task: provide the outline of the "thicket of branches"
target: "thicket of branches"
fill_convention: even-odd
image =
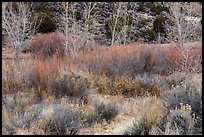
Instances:
[[[24,2],[12,3],[8,2],[8,3],[2,5],[2,33],[4,36],[8,36],[11,41],[10,45],[11,45],[12,50],[18,57],[18,52],[22,49],[23,43],[25,40],[31,38],[35,33],[35,17],[32,16],[32,12],[29,7],[30,6],[23,3]],[[33,19],[31,22],[31,18]]]
[[[177,61],[178,65],[182,67],[182,69],[186,71],[190,69],[190,70],[193,68],[189,68],[189,61],[194,59],[189,52],[193,49],[193,44],[189,44],[188,48],[187,46],[183,46],[184,44],[185,43],[198,41],[201,42],[202,38],[202,29],[201,18],[196,18],[198,17],[202,17],[202,6],[198,3],[185,3],[177,2],[175,3],[167,3],[169,7],[170,11],[170,16],[169,16],[173,24],[167,24],[167,40],[171,43],[177,43],[177,49],[181,55],[183,59],[179,61]],[[194,60],[195,64],[200,64],[202,60],[201,57],[199,58]],[[198,66],[193,66],[194,69]]]

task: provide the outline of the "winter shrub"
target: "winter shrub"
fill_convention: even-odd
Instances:
[[[124,135],[149,135],[150,133],[150,132],[154,126],[163,116],[166,112],[166,108],[163,103],[162,100],[156,97],[144,97],[146,98],[142,98],[141,99],[142,100],[138,101],[137,108],[136,112],[134,116],[135,119],[131,122],[133,122],[131,126],[125,129],[123,132]]]
[[[98,89],[99,93],[102,93],[114,95],[140,95],[144,93],[140,93],[140,89],[139,91],[140,85],[136,82],[138,81],[134,81],[131,77],[124,75],[120,75],[109,77],[108,77],[105,75],[99,76],[101,75],[93,75],[91,79],[91,80],[93,87],[99,88]]]
[[[5,69],[2,70],[6,73],[3,74],[2,72],[3,77],[2,75],[2,93],[4,94],[8,93],[12,93],[13,92],[14,94],[14,91],[17,91],[22,87],[20,86],[21,80],[19,82],[19,77],[17,77],[17,73],[15,73],[19,71],[12,65],[10,63],[9,66],[8,64],[9,68]]]
[[[116,75],[112,76],[100,75],[92,75],[90,80],[93,86],[94,87],[98,88],[99,93],[103,93],[113,95],[121,95],[134,97],[139,96],[149,96],[147,95],[154,96],[160,96],[161,91],[160,89],[160,85],[157,85],[159,84],[148,81],[146,82],[142,80],[142,82],[139,78],[135,78],[135,79],[127,75]]]
[[[9,135],[14,134],[19,129],[21,129],[29,127],[32,123],[34,123],[32,118],[36,119],[36,118],[35,114],[39,112],[42,107],[41,105],[36,105],[32,106],[31,104],[34,103],[33,98],[34,97],[33,94],[29,93],[18,92],[18,93],[7,95],[2,98],[2,117],[3,119],[2,124],[3,134]],[[28,117],[27,112],[27,107],[28,109],[30,105],[31,105],[30,109],[32,109],[32,111],[29,115]]]
[[[179,78],[178,72],[177,74],[177,78],[176,76],[172,79],[176,80],[175,85],[176,83],[175,87],[172,87],[171,90],[164,91],[166,92],[164,98],[166,100],[169,107],[172,108],[178,107],[180,103],[189,104],[192,106],[192,110],[197,114],[199,114],[201,117],[201,111],[202,93],[201,91],[202,87],[201,82],[202,84],[202,79],[200,75],[200,74],[193,73],[191,74],[186,74],[182,76],[181,74]],[[185,78],[185,79],[182,78],[186,77]],[[179,73],[182,74],[184,73]]]
[[[82,115],[81,111],[77,105],[78,104],[71,104],[71,102],[67,103],[64,104],[62,99],[60,105],[56,100],[50,101],[43,100],[39,101],[34,97],[35,94],[20,92],[22,93],[18,93],[4,96],[2,102],[3,102],[2,107],[2,126],[3,134],[8,135],[17,134],[15,135],[24,134],[39,135],[39,134],[43,135],[58,134],[64,135],[77,134],[78,132],[81,128],[80,122],[82,123],[81,119]],[[68,106],[74,105],[75,107],[74,109]],[[67,98],[66,101],[68,101]]]
[[[202,73],[192,73],[189,77],[185,82],[186,88],[186,89],[191,92],[189,92],[189,96],[191,96],[191,99],[190,104],[192,107],[192,111],[198,116],[202,118]]]
[[[155,84],[156,85],[160,88],[161,94],[165,91],[170,89],[169,85],[167,83],[165,77],[166,79],[166,75],[155,74],[151,74],[150,77],[151,80],[150,81],[151,84]],[[138,76],[135,77],[138,78]],[[141,77],[140,74],[139,76]],[[143,83],[141,80],[140,81]]]
[[[52,105],[42,111],[40,115],[41,120],[38,124],[38,127],[43,130],[46,135],[66,135],[74,133],[76,134],[81,127],[80,126],[78,121],[77,123],[76,117],[74,113],[68,109],[62,106],[58,105]]]
[[[150,132],[156,121],[148,121],[148,119],[144,118],[142,118],[142,119],[136,122],[137,121],[134,121],[132,127],[123,133],[123,135],[150,135]]]
[[[196,127],[196,123],[197,119],[192,111],[192,109],[191,105],[187,104],[185,105],[181,103],[179,107],[181,108],[170,109],[169,113],[163,116],[163,118],[156,124],[154,129],[151,132],[151,134],[166,135],[188,135],[197,134],[201,134],[202,130],[201,127]]]
[[[149,94],[153,96],[156,95],[156,96],[160,96],[161,92],[161,88],[160,90],[161,85],[160,84],[155,82],[155,80],[152,75],[150,75],[146,73],[142,74],[144,75],[137,75],[135,76],[135,80],[139,83],[140,87],[141,90],[142,88],[143,92],[146,92],[144,93]]]
[[[59,75],[61,67],[60,62],[61,64],[61,60],[53,57],[49,59],[51,60],[47,60],[35,59],[30,61],[32,62],[25,62],[26,70],[24,72],[24,77],[26,80],[29,86],[34,88],[36,89],[45,90],[47,87],[47,83],[48,85],[49,80],[58,75]],[[31,63],[32,63],[32,65],[28,70],[28,64]]]
[[[81,75],[74,72],[69,73],[63,72],[61,72],[60,75],[50,80],[48,84],[49,90],[51,94],[53,94],[58,97],[63,96],[69,96],[78,98],[85,99],[88,94],[88,90],[90,86],[90,84],[87,78],[86,78]]]
[[[96,103],[96,101],[91,105],[93,105],[97,121],[102,122],[104,118],[107,122],[110,122],[113,118],[117,116],[119,109],[118,111],[118,107],[114,102],[106,103],[108,102],[98,101]]]
[[[29,131],[29,133],[33,135],[37,134],[54,135],[63,135],[76,134],[80,128],[81,128],[79,123],[77,120],[78,115],[75,114],[75,112],[73,112],[67,108],[59,104],[46,104],[40,103],[42,104],[35,104],[26,110],[22,120],[24,125],[24,126],[19,129],[27,131]],[[17,133],[15,134],[19,134],[17,128]]]
[[[24,49],[23,52],[30,52],[32,53],[34,57],[41,58],[46,58],[54,55],[55,54],[59,56],[60,57],[64,55],[64,49],[65,51],[64,42],[64,36],[62,34],[53,32],[54,33],[39,34],[33,37],[32,38],[29,43],[29,46]]]
[[[177,44],[173,44],[166,47],[163,52],[165,53],[165,61],[166,65],[172,70],[175,71],[192,71],[196,70],[196,69],[202,60],[202,55],[201,48],[202,50],[200,43],[188,43],[181,45]]]
[[[28,129],[30,128],[36,124],[37,124],[40,119],[40,114],[46,106],[44,103],[44,105],[40,103],[38,104],[34,104],[30,106],[25,110],[23,118],[23,122],[25,126],[23,127]]]
[[[17,64],[13,64],[12,62],[8,61],[9,62],[5,62],[1,65],[3,66],[2,71],[2,92],[3,94],[7,94],[16,93],[20,91],[20,92],[24,90],[28,90],[26,80],[24,79],[22,73],[23,71],[20,65],[19,67]]]
[[[86,53],[82,56],[84,60],[82,61],[83,65],[87,67],[90,71],[97,73],[105,73],[109,75],[122,74],[128,74],[133,75],[138,74],[142,74],[146,72],[148,73],[167,74],[169,71],[169,67],[168,62],[166,63],[165,47],[163,47],[160,45],[150,45],[152,46],[133,44],[129,44],[131,45],[122,46],[102,47],[93,49],[92,51]]]
[[[179,85],[181,85],[187,78],[187,73],[183,72],[175,71],[173,73],[165,77],[166,84],[168,85],[170,89],[171,89],[176,86]]]
[[[167,102],[167,106],[172,109],[179,107],[179,103],[188,104],[192,107],[191,108],[192,113],[194,113],[197,119],[196,123],[195,123],[198,127],[202,126],[202,91],[202,78],[200,74],[192,73],[190,74],[186,74],[186,79],[183,81],[179,83],[180,84],[170,90],[168,90],[166,91],[164,96],[163,97],[166,102]]]

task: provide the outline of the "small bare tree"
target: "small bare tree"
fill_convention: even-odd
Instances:
[[[202,7],[203,6],[198,3],[194,2],[186,3],[180,2],[178,2],[174,3],[168,3],[170,10],[170,18],[173,23],[172,25],[167,25],[167,29],[168,39],[171,43],[177,43],[177,48],[183,59],[178,62],[177,63],[181,66],[182,70],[189,70],[189,61],[193,58],[190,54],[190,50],[194,47],[193,44],[185,44],[184,46],[184,43],[195,42],[200,41],[202,36],[202,31],[201,27],[200,20],[202,16]],[[194,60],[194,64],[199,64],[200,60]]]
[[[135,37],[134,33],[137,33],[134,27],[135,24],[138,23],[138,13],[133,10],[134,9],[133,7],[137,8],[137,3],[121,2],[115,2],[113,6],[113,10],[109,18],[108,26],[110,30],[111,38],[111,40],[110,45],[121,44],[125,45],[133,39],[134,35]],[[133,34],[133,38],[132,36],[129,35]],[[132,8],[129,7],[132,6]]]
[[[100,17],[99,18],[101,11],[99,11],[104,9],[101,9],[98,7],[103,5],[103,3],[97,2],[85,2],[84,4],[83,17],[85,21],[84,22],[84,30],[86,38],[86,43],[85,45],[86,49],[92,49],[95,45],[96,47],[97,40],[98,38],[102,38],[104,36],[100,35],[102,34],[100,27],[104,25],[104,24],[99,23]]]
[[[180,44],[181,45],[186,42],[193,42],[197,41],[201,39],[201,26],[200,21],[202,17],[202,7],[200,4],[193,2],[187,3],[179,2],[175,2],[173,3],[169,3],[170,13],[170,19],[173,23],[173,25],[169,25],[167,26],[168,32],[168,38],[170,41],[171,42],[175,42]]]
[[[119,6],[121,11],[120,12],[120,18],[122,19],[119,24],[122,24],[118,27],[121,27],[121,30],[118,35],[118,39],[119,43],[123,43],[123,45],[125,45],[127,41],[128,26],[129,22],[128,17],[128,2],[120,2],[120,6]]]
[[[14,2],[14,3],[16,6],[15,11],[14,8],[12,5],[7,5],[10,3],[4,3],[2,6],[2,33],[6,36],[7,36],[11,39],[12,43],[11,42],[12,48],[12,52],[14,52],[16,57],[17,58],[18,58],[18,54],[22,47],[24,41],[32,36],[35,32],[35,21],[32,21],[31,23],[31,16],[33,19],[31,12],[29,8],[25,3],[21,2]]]
[[[93,34],[92,34],[89,32],[90,28],[90,22],[92,18],[91,13],[96,4],[97,3],[84,2],[86,3],[82,4],[85,8],[79,15],[79,12],[77,10],[77,4],[79,3],[73,2],[63,2],[59,3],[59,6],[62,7],[61,19],[58,29],[58,31],[63,33],[65,37],[65,43],[66,51],[74,54],[77,52],[85,50],[90,45],[92,45],[88,42],[93,41]],[[84,19],[84,22],[81,20]]]
[[[117,8],[116,13],[117,14],[113,14],[113,27],[111,27],[111,37],[112,35],[111,41],[111,45],[113,45],[115,43],[117,34],[116,35],[116,30],[119,18],[119,17],[121,10],[122,3],[120,1],[119,3],[115,3],[114,7],[115,7],[116,10]]]

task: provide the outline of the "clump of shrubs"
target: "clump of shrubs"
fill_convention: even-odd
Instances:
[[[166,79],[166,83],[169,87],[171,89],[176,86],[179,85],[181,85],[183,82],[184,84],[184,82],[187,78],[187,73],[183,72],[175,71],[173,73],[167,76],[166,75],[165,81]]]
[[[79,99],[86,100],[86,97],[90,88],[90,83],[86,77],[82,73],[74,72],[73,72],[68,69],[64,69],[62,65],[59,63],[63,63],[59,60],[53,60],[55,59],[46,60],[39,60],[37,59],[32,62],[34,66],[29,69],[31,70],[26,70],[24,75],[23,75],[25,80],[28,87],[33,89],[37,92],[39,92],[39,95],[49,95],[54,96],[58,98],[59,97],[67,96]]]
[[[32,63],[32,65],[29,69],[27,68],[28,62],[26,62],[26,68],[23,75],[26,82],[29,86],[37,90],[39,89],[42,90],[46,90],[47,86],[47,82],[51,79],[55,77],[60,74],[60,67],[61,67],[59,63],[61,62],[59,60],[55,60],[55,58],[53,58],[49,60],[44,60],[38,59],[30,60],[33,61],[28,64]]]
[[[179,107],[177,107],[173,109],[171,109],[162,114],[160,118],[155,119],[151,119],[148,117],[143,117],[139,120],[136,122],[137,121],[133,121],[131,128],[126,129],[124,133],[122,134],[129,135],[187,135],[198,134],[202,134],[202,130],[200,125],[200,127],[196,126],[198,119],[192,111],[192,106],[188,104],[186,104],[180,103]],[[154,115],[150,115],[151,113],[151,111],[149,112],[150,114],[148,115],[154,117]]]
[[[151,130],[152,134],[163,135],[187,135],[198,134],[202,134],[202,129],[197,127],[196,126],[196,122],[197,120],[194,114],[193,112],[192,114],[192,109],[191,105],[187,104],[185,104],[185,105],[181,103],[179,107],[181,108],[170,109],[169,113],[163,116],[163,117],[158,123],[154,125],[155,127],[152,131]]]
[[[138,83],[131,78],[127,76],[119,76],[108,77],[105,75],[100,76],[96,75],[93,75],[92,80],[91,79],[93,86],[98,88],[99,93],[102,93],[114,95],[131,94],[129,93],[136,91],[139,87]]]
[[[99,118],[99,119],[103,120],[104,119],[107,121],[109,121],[113,119],[118,113],[118,108],[116,104],[114,103],[97,102],[96,102],[94,105],[95,111],[97,115]]]
[[[65,55],[64,38],[64,36],[62,34],[53,32],[51,33],[42,34],[38,34],[35,36],[31,38],[33,39],[30,40],[28,45],[26,45],[23,51],[23,52],[32,53],[32,55],[36,58],[44,58],[44,59],[48,57],[53,56],[55,54],[56,54],[61,57]]]
[[[160,90],[159,85],[153,83],[149,83],[144,85],[142,85],[142,83],[131,77],[127,75],[116,75],[109,77],[105,75],[100,76],[96,75],[93,75],[91,79],[91,80],[93,87],[99,88],[98,89],[99,93],[103,93],[113,95],[122,95],[134,97],[135,96],[145,96],[149,95],[154,96],[154,95],[159,96],[160,94]]]
[[[185,79],[181,81],[178,81],[178,84],[173,86],[170,90],[165,91],[165,93],[163,97],[166,102],[167,102],[167,106],[172,109],[178,107],[180,103],[187,104],[191,105],[192,109],[192,110],[196,115],[198,117],[202,117],[202,91],[201,93],[202,85],[202,77],[198,74],[194,73],[196,74],[191,73],[193,74],[186,74]],[[177,75],[181,77],[175,77],[173,78],[176,80],[183,79],[181,78],[183,76],[179,75]]]
[[[131,125],[123,130],[122,134],[129,135],[146,135],[150,134],[150,132],[156,123],[165,115],[167,110],[162,101],[156,97],[145,97],[140,99],[143,103],[142,104],[139,100],[139,103],[137,107],[137,112]]]
[[[22,70],[20,70],[20,67],[18,67],[10,62],[8,62],[7,66],[3,66],[2,71],[2,93],[5,94],[12,94],[26,89],[24,88],[28,86],[27,85],[21,74],[22,72]]]
[[[50,80],[48,84],[49,92],[50,93],[56,96],[56,97],[65,96],[77,97],[78,98],[85,99],[88,94],[88,89],[89,91],[90,84],[87,78],[86,78],[79,74],[72,72],[70,73],[62,72],[60,75]]]
[[[60,105],[53,105],[49,107],[48,108],[43,110],[40,115],[41,120],[38,124],[38,128],[42,129],[46,135],[61,135],[78,134],[76,133],[80,130],[80,126],[79,122],[78,122],[74,112],[71,111],[65,107],[64,107]]]
[[[30,107],[31,108],[26,109],[26,111],[23,117],[22,116],[23,124],[24,126],[20,129],[23,130],[27,130],[32,134],[54,135],[64,135],[77,134],[81,127],[79,121],[77,120],[78,116],[77,113],[65,107],[60,104],[45,104],[41,103],[39,104],[35,104]],[[15,134],[19,134],[18,132]]]
[[[134,121],[132,127],[123,133],[123,135],[149,135],[149,133],[154,123],[149,123],[149,121],[145,118],[143,118],[137,122]]]
[[[114,102],[107,102],[98,100],[94,100],[96,101],[91,102],[91,104],[94,110],[93,110],[92,114],[89,115],[86,120],[85,123],[89,124],[89,126],[95,124],[95,122],[100,122],[100,123],[104,121],[104,120],[109,123],[112,120],[118,115],[119,111],[117,104]]]

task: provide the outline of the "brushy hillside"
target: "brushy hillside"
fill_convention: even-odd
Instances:
[[[86,2],[2,2],[2,9],[2,124],[2,135],[8,135],[202,135],[202,41],[202,2]]]
[[[177,60],[181,58],[177,51],[173,45],[148,45],[132,44],[126,46],[104,47],[102,46],[70,58],[69,55],[58,57],[56,54],[51,57],[41,58],[28,58],[22,59],[13,64],[11,60],[3,60],[2,72],[3,76],[2,81],[2,128],[3,134],[53,134],[51,135],[63,134],[67,135],[72,134],[119,134],[123,135],[154,134],[159,135],[182,134],[202,134],[202,72],[198,63],[196,69],[189,65],[189,70],[184,71],[181,67],[173,70],[175,64],[179,63]],[[191,49],[191,57],[195,59],[202,59],[201,45],[194,43]],[[165,72],[159,70],[163,68],[168,68]],[[164,58],[161,63],[161,53]],[[192,61],[188,63],[197,63]]]

